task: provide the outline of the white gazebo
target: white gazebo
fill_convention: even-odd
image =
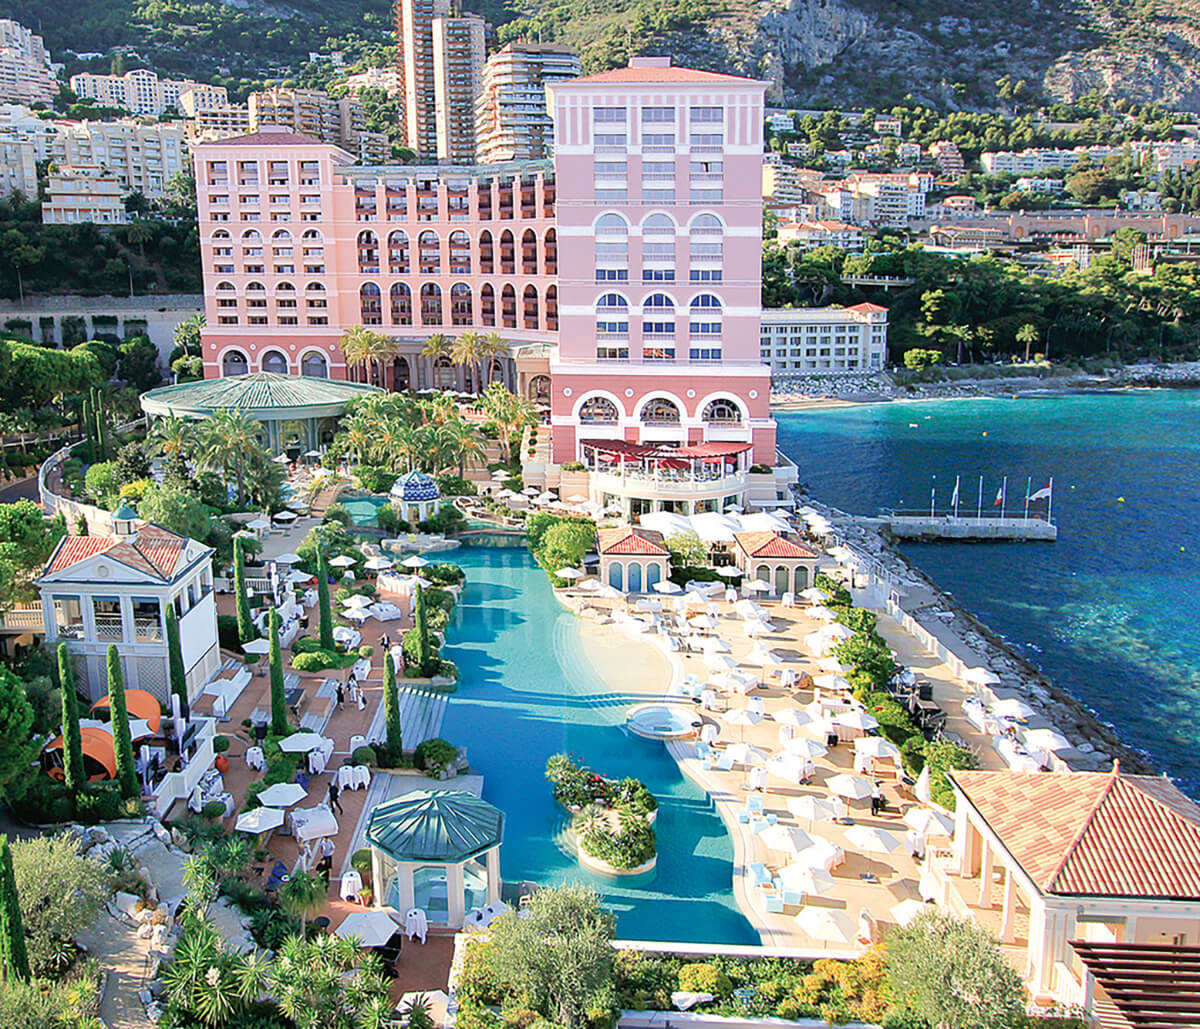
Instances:
[[[440,489],[432,477],[422,472],[413,470],[396,480],[391,489],[390,494],[392,505],[402,520],[414,524],[425,520],[438,512],[442,503]]]
[[[403,911],[422,908],[430,924],[456,929],[461,928],[469,911],[499,902],[501,889],[499,853],[503,835],[504,813],[472,793],[450,790],[416,790],[376,806],[370,813],[365,836],[371,847],[375,905]]]

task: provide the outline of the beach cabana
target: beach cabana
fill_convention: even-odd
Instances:
[[[771,584],[773,593],[778,596],[788,592],[796,593],[808,587],[816,572],[818,556],[813,550],[782,535],[777,531],[738,531],[733,537],[735,545],[733,554],[736,566],[749,577]]]
[[[159,702],[155,696],[147,691],[136,689],[127,689],[125,695],[127,712],[130,718],[144,720],[148,723],[148,727],[151,734],[157,734],[161,721],[161,710]],[[110,709],[110,697],[105,696],[93,704],[91,708],[92,712]]]
[[[504,813],[469,792],[448,790],[416,790],[374,807],[369,817],[365,836],[371,848],[373,881],[384,886],[375,892],[375,905],[404,911],[420,907],[430,923],[456,929],[461,928],[469,911],[499,902],[501,885],[499,852],[503,837]]]
[[[632,593],[650,592],[657,583],[667,580],[670,572],[670,552],[663,542],[663,533],[654,530],[624,526],[598,529],[599,579],[617,589]]]

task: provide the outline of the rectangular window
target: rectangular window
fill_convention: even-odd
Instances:
[[[719,269],[691,269],[689,275],[690,282],[718,282],[722,281],[722,271]]]
[[[719,347],[705,346],[689,348],[689,359],[695,361],[720,361],[722,358],[722,351]]]
[[[310,326],[322,326],[328,324],[328,318],[324,316],[309,316],[307,320]]]
[[[595,107],[593,110],[593,119],[594,123],[625,123],[627,119],[627,112],[626,108],[620,107]]]
[[[689,192],[689,199],[691,203],[698,204],[708,204],[721,203],[723,198],[723,191],[719,186],[716,188],[691,188]]]
[[[695,151],[711,151],[720,150],[723,146],[723,140],[724,138],[722,133],[691,133],[689,137],[689,144]]]
[[[628,360],[629,355],[628,346],[597,346],[597,360]]]
[[[692,124],[704,123],[709,124],[723,124],[724,116],[723,108],[710,106],[692,106],[689,111],[689,117]]]
[[[237,325],[239,321],[238,317],[235,315],[218,316],[218,323],[222,325]]]
[[[693,178],[707,178],[713,176],[721,176],[723,169],[723,162],[720,160],[692,160],[690,163],[690,173]]]
[[[675,119],[675,107],[644,107],[640,110],[643,124],[653,124],[674,123]]]
[[[93,616],[97,641],[110,642],[121,642],[123,638],[123,625],[119,597],[93,597]]]
[[[608,282],[624,282],[628,280],[628,273],[627,269],[605,269],[597,269],[595,278],[597,283]]]
[[[673,152],[676,137],[674,133],[648,133],[644,132],[642,136],[643,152],[650,153]]]
[[[280,315],[277,322],[281,325],[298,325],[298,318],[295,316],[288,316]]]
[[[674,269],[643,269],[642,276],[643,283],[658,282],[675,282],[675,273]]]
[[[60,596],[52,597],[55,614],[56,634],[59,638],[68,639],[82,639],[84,631],[81,600],[79,596],[75,595]]]
[[[594,163],[594,179],[598,180],[607,179],[624,179],[627,175],[627,166],[625,161],[604,161]]]
[[[627,142],[627,135],[623,133],[595,133],[594,138],[594,148],[597,153],[614,153],[623,151]]]
[[[675,203],[675,191],[673,186],[666,187],[656,184],[643,184],[642,196],[645,204],[656,206],[668,206]]]
[[[675,177],[675,165],[673,161],[643,161],[642,168],[642,180],[666,180],[673,181]]]
[[[627,203],[627,189],[612,189],[604,188],[595,190],[595,202],[605,204]]]
[[[624,336],[628,335],[629,327],[627,321],[597,321],[597,333],[604,335],[613,335]]]

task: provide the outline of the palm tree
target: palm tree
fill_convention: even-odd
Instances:
[[[326,900],[327,889],[324,881],[320,876],[305,872],[294,874],[289,881],[281,886],[278,891],[279,905],[286,915],[297,918],[300,924],[301,940],[305,935],[307,919],[320,911]]]
[[[348,368],[365,367],[371,359],[373,346],[371,338],[374,334],[363,325],[355,325],[346,329],[339,341],[339,346],[342,351]]]
[[[481,434],[473,425],[462,419],[456,419],[443,425],[443,431],[454,461],[457,463],[458,477],[463,479],[465,462],[472,460],[485,463],[486,457]]]
[[[431,368],[436,369],[438,359],[444,357],[451,357],[452,346],[449,338],[442,334],[438,333],[427,338],[420,355],[431,362]]]
[[[1038,339],[1038,331],[1035,325],[1031,323],[1026,323],[1019,328],[1016,333],[1016,342],[1024,344],[1025,350],[1025,363],[1028,363],[1030,359],[1030,345]]]
[[[506,356],[511,352],[508,343],[497,333],[493,331],[482,338],[480,352],[484,365],[487,370],[486,379],[483,388],[491,384],[491,372],[494,358]]]
[[[245,494],[245,482],[247,467],[255,455],[263,453],[258,438],[260,427],[259,422],[243,410],[216,410],[203,429],[196,457],[201,467],[219,471],[228,478],[232,473],[236,486],[236,498],[240,504]]]
[[[492,383],[485,391],[480,400],[480,405],[486,415],[497,424],[500,431],[500,443],[503,459],[507,464],[511,459],[511,449],[510,440],[512,433],[534,422],[536,418],[536,413],[531,403],[513,393],[500,383]]]
[[[362,1029],[381,1029],[392,1024],[387,984],[378,957],[360,951],[356,941],[323,934],[312,941],[290,936],[280,947],[269,974],[268,991],[277,1000],[280,1012],[300,1029],[337,1029],[352,1026]]]
[[[470,367],[475,393],[479,394],[482,390],[480,375],[480,363],[482,355],[481,349],[484,337],[472,329],[460,335],[453,343],[451,354],[451,358],[455,364],[464,367]]]
[[[156,419],[145,444],[146,452],[152,456],[161,455],[169,459],[184,459],[194,445],[197,433],[195,423],[183,418],[174,417]]]

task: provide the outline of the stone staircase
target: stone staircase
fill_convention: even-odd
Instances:
[[[412,750],[417,744],[440,735],[448,699],[447,695],[426,687],[412,686],[400,686],[398,690],[402,737],[405,750]],[[386,734],[384,707],[381,702],[376,710],[370,729],[367,734],[367,739],[383,739]]]

